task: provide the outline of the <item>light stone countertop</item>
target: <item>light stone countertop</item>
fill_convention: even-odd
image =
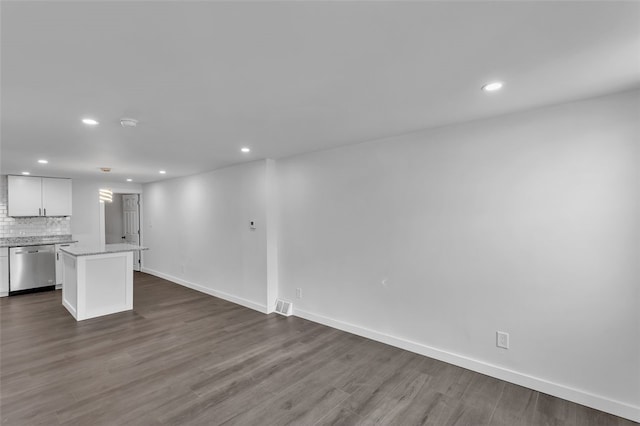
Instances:
[[[137,245],[122,243],[117,244],[93,245],[75,245],[60,248],[61,251],[74,256],[84,256],[106,254],[123,252],[145,250],[149,248]]]
[[[46,236],[20,237],[12,237],[0,238],[0,247],[12,247],[35,246],[41,245],[62,244],[74,243],[78,241],[72,238],[72,235],[48,235]]]

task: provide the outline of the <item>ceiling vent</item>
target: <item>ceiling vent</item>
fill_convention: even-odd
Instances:
[[[290,302],[279,299],[277,299],[276,304],[275,312],[281,315],[286,316],[290,316],[292,313],[292,303]]]
[[[123,128],[136,127],[138,123],[138,121],[134,119],[130,118],[122,118],[120,121],[120,123]]]

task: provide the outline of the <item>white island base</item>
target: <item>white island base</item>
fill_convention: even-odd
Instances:
[[[84,252],[70,247],[61,253],[63,257],[63,273],[62,304],[77,321],[88,319],[133,309],[133,250],[110,252],[108,249],[96,254],[77,254]],[[145,249],[134,245],[138,249]]]

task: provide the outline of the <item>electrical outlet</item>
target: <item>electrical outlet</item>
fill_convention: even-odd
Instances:
[[[496,346],[501,348],[508,349],[509,349],[509,334],[505,332],[497,331],[496,334]]]
[[[299,299],[303,298],[302,297],[302,289],[300,288],[296,288],[296,297]]]

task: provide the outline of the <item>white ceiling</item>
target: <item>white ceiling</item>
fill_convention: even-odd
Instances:
[[[276,158],[414,131],[435,126],[508,113],[514,111],[640,87],[640,2],[149,2],[55,2],[3,1],[1,5],[1,173],[20,173],[23,169],[42,176],[98,177],[101,165],[114,168],[109,179],[145,182],[204,171],[259,158]],[[481,84],[496,79],[506,82],[503,91],[489,95],[480,91]],[[134,117],[140,122],[136,129],[124,129],[118,124],[121,117]],[[85,115],[98,119],[101,125],[91,129],[80,122]],[[249,155],[240,153],[241,145],[253,148]],[[35,163],[42,156],[51,162],[45,166]],[[159,168],[169,171],[165,176],[158,175]]]

